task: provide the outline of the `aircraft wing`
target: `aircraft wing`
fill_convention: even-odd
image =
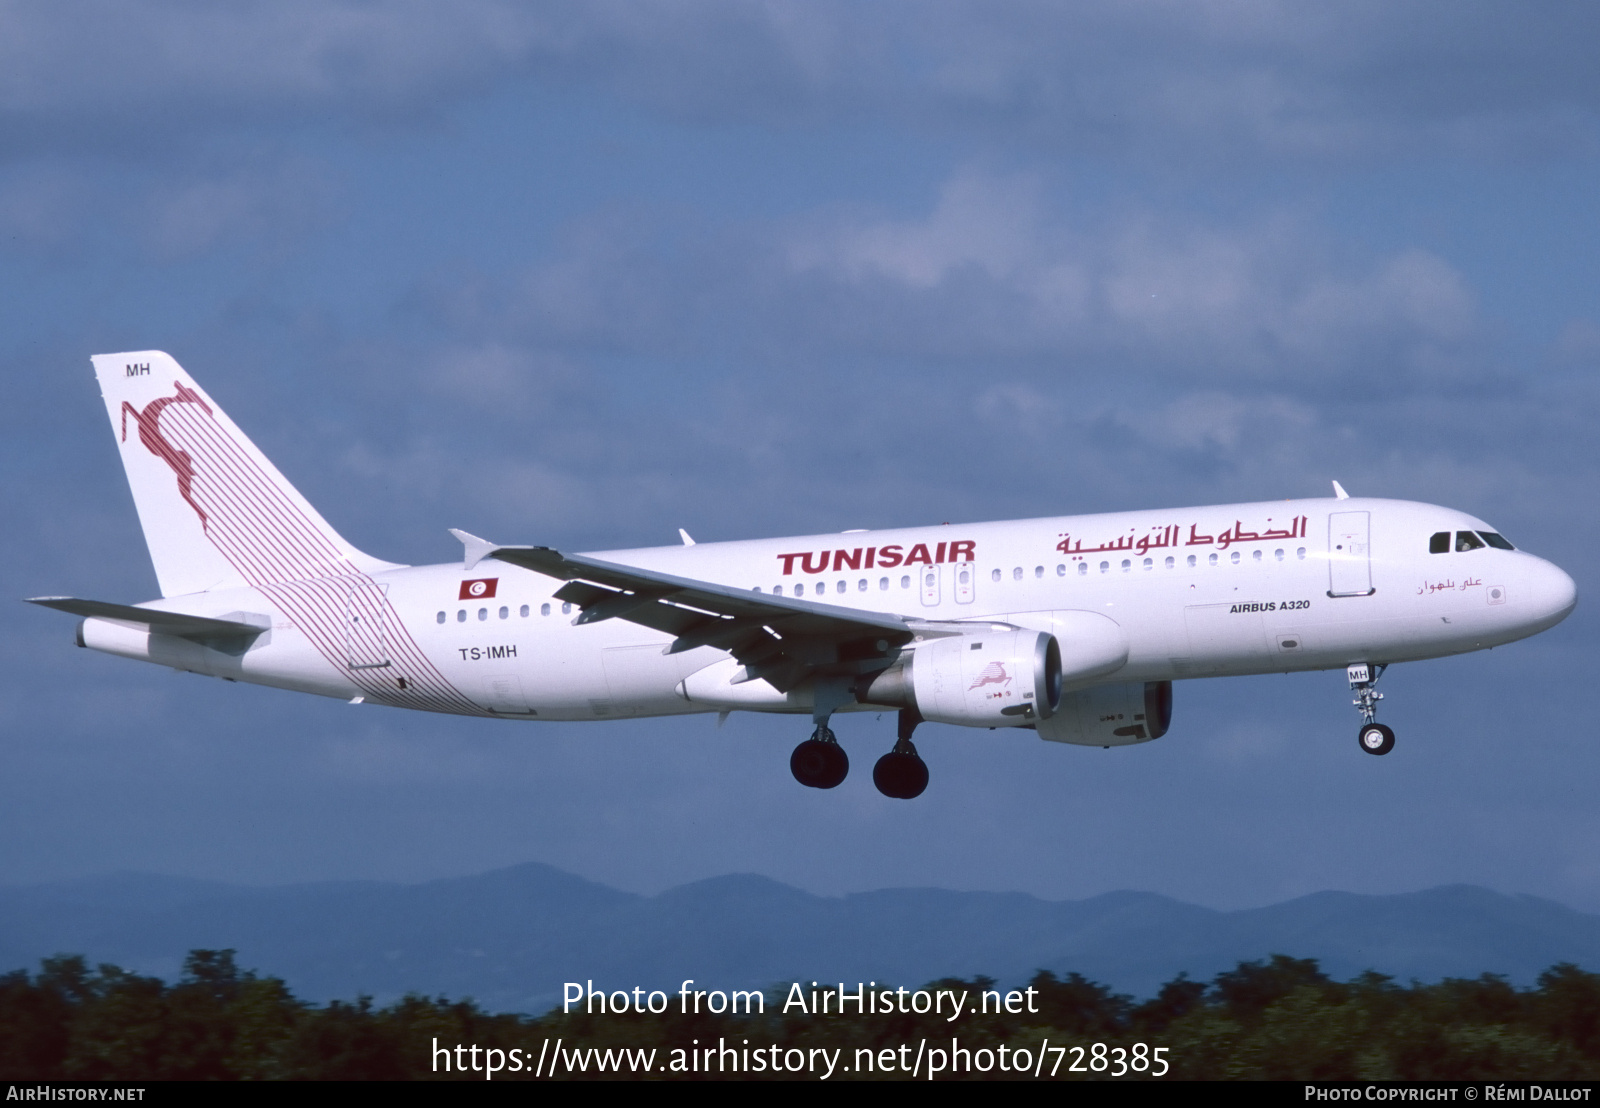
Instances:
[[[230,620],[202,617],[141,607],[67,597],[29,597],[28,602],[81,616],[143,625],[153,632],[196,640],[259,636],[267,627]]]
[[[914,633],[905,617],[752,592],[576,555],[564,555],[547,547],[497,547],[483,555],[567,581],[554,595],[583,609],[574,624],[619,618],[675,636],[666,654],[709,645],[729,652],[746,668],[738,680],[763,679],[785,693],[813,673],[856,674],[883,668],[893,659],[892,649],[912,640]]]

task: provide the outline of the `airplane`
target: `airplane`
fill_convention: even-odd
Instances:
[[[163,597],[135,605],[43,596],[30,602],[79,616],[76,645],[194,673],[390,707],[508,720],[569,721],[748,711],[810,716],[815,730],[793,750],[789,768],[800,785],[829,790],[845,780],[850,761],[829,725],[836,713],[897,711],[897,742],[874,764],[874,784],[888,798],[914,799],[930,778],[911,736],[924,720],[972,728],[1024,728],[1051,742],[1113,748],[1162,738],[1171,726],[1175,680],[1343,668],[1361,718],[1357,743],[1369,755],[1389,754],[1395,733],[1376,719],[1381,674],[1394,663],[1460,654],[1513,642],[1557,625],[1576,606],[1575,582],[1554,564],[1517,549],[1488,523],[1445,506],[1350,496],[1334,481],[1334,497],[696,544],[683,530],[680,545],[578,554],[536,545],[501,545],[455,529],[464,557],[454,563],[411,567],[371,557],[340,536],[168,353],[147,350],[92,358]]]

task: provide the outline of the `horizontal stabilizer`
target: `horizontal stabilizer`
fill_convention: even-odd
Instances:
[[[148,608],[66,597],[29,598],[28,602],[85,617],[110,620],[146,626],[153,632],[195,640],[252,637],[259,635],[268,629],[269,622],[263,616],[261,625],[229,620],[203,617]]]

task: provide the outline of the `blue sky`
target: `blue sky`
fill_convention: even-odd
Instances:
[[[1,411],[4,579],[11,595],[69,594],[132,602],[157,592],[88,365],[92,352],[160,347],[180,359],[336,526],[367,551],[410,563],[457,558],[446,528],[576,550],[795,533],[1317,495],[1336,477],[1355,493],[1439,502],[1477,514],[1587,583],[1594,579],[1600,348],[1600,73],[1591,62],[1600,14],[1587,3],[1033,3],[318,3],[11,2],[0,12],[0,366],[15,393]],[[1600,764],[1589,693],[1600,652],[1587,602],[1556,631],[1490,654],[1398,667],[1384,680],[1396,754],[1361,756],[1342,674],[1182,683],[1170,737],[1134,750],[1054,749],[1027,736],[931,727],[918,734],[934,783],[914,805],[883,800],[867,771],[892,741],[891,719],[849,718],[839,728],[856,773],[831,794],[799,788],[785,768],[804,721],[748,718],[518,726],[394,713],[177,675],[72,649],[70,619],[17,604],[0,628],[5,710],[0,747],[0,882],[136,869],[255,882],[448,876],[534,859],[641,892],[730,871],[758,872],[823,893],[901,885],[1021,890],[1058,898],[1136,887],[1230,908],[1331,888],[1387,893],[1464,880],[1600,911]]]

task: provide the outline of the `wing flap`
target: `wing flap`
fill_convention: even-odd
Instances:
[[[883,668],[914,633],[905,617],[757,593],[578,555],[564,555],[548,547],[497,547],[485,556],[567,581],[554,595],[583,609],[575,625],[617,618],[675,636],[666,651],[673,654],[708,645],[728,651],[752,674],[758,673],[785,692],[816,672],[861,673]]]
[[[899,616],[763,594],[603,561],[580,555],[565,555],[546,547],[498,547],[489,556],[560,579],[603,585],[614,591],[673,593],[668,602],[721,615],[759,617],[773,626],[782,621],[797,633],[835,633],[843,623],[863,631],[874,629],[911,638],[906,619]]]

